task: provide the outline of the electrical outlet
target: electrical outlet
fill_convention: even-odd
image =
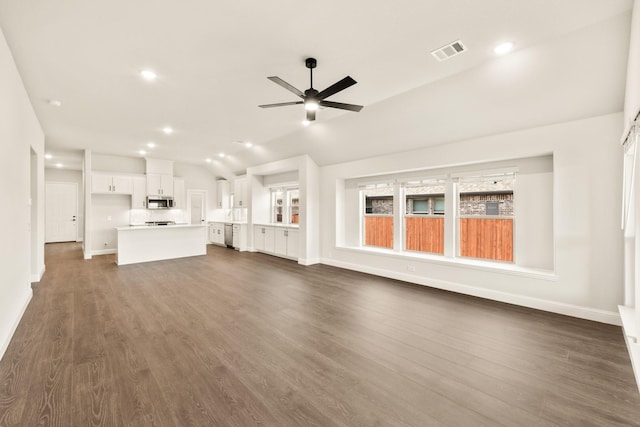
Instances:
[[[105,241],[104,244],[105,248],[106,247],[110,244],[109,243]]]
[[[416,270],[414,266],[412,266],[408,265],[407,268],[408,271],[411,272],[415,272]]]

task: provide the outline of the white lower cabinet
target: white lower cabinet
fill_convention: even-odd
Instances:
[[[287,234],[286,238],[287,242],[286,255],[289,257],[298,259],[299,253],[299,231],[296,229],[288,229],[286,234]]]
[[[264,249],[267,252],[274,253],[275,251],[275,230],[272,228],[268,227],[264,227],[265,230]]]
[[[254,248],[258,251],[264,251],[265,249],[265,227],[259,226],[255,226],[254,229]]]
[[[223,246],[225,245],[224,232],[224,224],[220,223],[209,223],[209,243],[215,244]]]
[[[298,229],[282,227],[273,227],[256,225],[254,228],[254,248],[258,251],[289,258],[297,259],[299,254],[298,246],[299,242],[298,237],[299,233]]]
[[[247,224],[233,224],[233,247],[240,251],[247,251]]]

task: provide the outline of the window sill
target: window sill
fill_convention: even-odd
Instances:
[[[400,259],[424,262],[449,266],[453,266],[483,271],[506,274],[550,281],[557,281],[558,277],[553,271],[549,270],[522,267],[509,263],[495,262],[465,258],[448,258],[443,256],[417,253],[411,252],[398,252],[388,249],[358,246],[337,246],[336,249],[341,250],[360,253],[367,253],[391,257]]]

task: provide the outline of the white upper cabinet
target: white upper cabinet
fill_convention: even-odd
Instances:
[[[174,202],[173,207],[179,209],[186,209],[185,185],[184,179],[180,178],[174,178],[173,183],[173,192]]]
[[[246,207],[247,203],[246,204],[247,192],[247,181],[246,177],[239,177],[234,180],[234,205],[233,207],[237,208],[241,208]]]
[[[225,180],[218,180],[217,183],[217,191],[216,208],[223,209],[229,209],[229,182]]]
[[[92,181],[91,185],[92,193],[101,194],[132,194],[132,189],[133,185],[131,176],[114,175],[109,173],[104,173],[96,172],[92,174]]]
[[[146,161],[147,185],[147,196],[174,196],[173,167],[173,161],[158,159],[151,159],[147,158]]]
[[[174,187],[173,189],[174,182],[173,175],[152,173],[147,173],[147,196],[174,196]]]
[[[132,178],[133,186],[131,205],[132,209],[146,209],[146,178],[143,176],[137,176]]]

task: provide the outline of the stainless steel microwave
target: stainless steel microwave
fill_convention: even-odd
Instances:
[[[146,205],[148,209],[168,209],[173,208],[173,202],[174,202],[172,197],[158,196],[148,196]]]

